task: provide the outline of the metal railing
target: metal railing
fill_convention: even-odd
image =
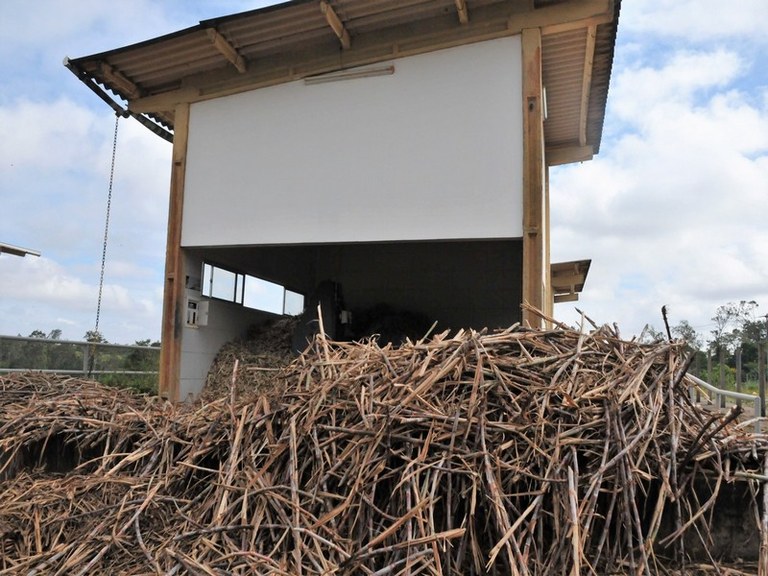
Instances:
[[[742,401],[753,402],[754,412],[754,419],[755,431],[759,433],[761,430],[762,404],[760,396],[730,390],[720,389],[689,373],[686,376],[692,384],[689,388],[689,392],[692,401],[696,402],[697,388],[705,390],[712,394],[715,406],[719,409],[723,407],[727,398],[734,399],[739,406]]]
[[[159,363],[159,348],[150,346],[127,345],[28,337],[0,335],[0,374],[32,371],[46,373],[89,377],[102,380],[113,375],[135,378],[157,376]]]

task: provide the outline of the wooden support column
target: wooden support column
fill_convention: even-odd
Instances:
[[[548,261],[548,221],[546,193],[546,169],[544,160],[544,151],[541,31],[537,28],[522,30],[523,110],[523,287],[522,291],[523,301],[542,311],[548,311],[547,297],[550,275]],[[536,315],[524,310],[523,321],[535,328],[540,328],[543,321]]]
[[[544,305],[543,309],[549,317],[554,317],[554,289],[552,284],[551,261],[550,213],[550,190],[549,171],[545,161],[543,172],[544,181],[543,196],[543,206],[544,214],[543,218],[544,242],[543,272],[544,280]],[[547,328],[551,328],[550,323],[547,323]]]
[[[175,110],[174,135],[170,191],[163,308],[159,384],[159,394],[163,397],[175,402],[179,400],[179,389],[182,333],[184,322],[184,302],[185,276],[183,256],[181,248],[181,235],[184,189],[189,122],[189,103],[178,104]]]
[[[768,352],[768,337],[766,340],[758,344],[758,390],[760,398],[761,410],[761,416],[766,416],[766,356]]]

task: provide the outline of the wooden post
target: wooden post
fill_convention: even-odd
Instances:
[[[766,342],[762,342],[758,344],[758,368],[759,392],[761,407],[761,416],[766,416],[766,355],[768,352],[768,341]]]
[[[181,232],[189,117],[189,103],[178,104],[175,111],[171,182],[170,191],[163,308],[161,349],[159,373],[159,392],[161,396],[175,402],[179,400],[179,389],[181,342],[184,319],[183,311],[185,282],[183,257],[181,249]]]
[[[550,193],[549,170],[545,162],[544,173],[544,198],[543,203],[544,209],[543,228],[545,232],[543,241],[544,245],[543,270],[544,284],[543,289],[544,309],[549,317],[554,317],[554,295],[551,280],[551,250],[550,223],[551,219],[550,202]],[[547,323],[547,329],[553,327]]]
[[[742,391],[742,354],[741,345],[739,345],[735,352],[736,373],[735,376],[735,386],[736,392],[741,393]],[[739,408],[742,406],[742,402],[740,398],[738,398],[736,403]]]
[[[91,345],[83,345],[83,356],[82,377],[87,378],[89,373],[90,359],[90,353]]]
[[[725,389],[725,369],[724,348],[720,345],[719,352],[719,389]],[[721,396],[721,403],[720,407],[723,408],[725,407],[725,396]]]
[[[541,31],[537,28],[522,30],[523,109],[523,284],[522,291],[523,301],[542,311],[546,311],[548,307],[545,298],[549,281],[549,271],[546,265],[546,253],[547,235],[546,216],[544,144],[541,51]],[[538,316],[524,309],[523,314],[523,322],[535,328],[541,328],[542,322]]]

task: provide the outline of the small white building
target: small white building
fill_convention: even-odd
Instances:
[[[590,159],[599,149],[618,20],[619,0],[295,0],[271,7],[201,22],[197,26],[124,48],[66,61],[66,66],[119,112],[126,101],[128,112],[173,144],[161,368],[161,394],[175,400],[199,392],[210,363],[220,346],[252,325],[285,313],[297,313],[318,284],[326,279],[341,284],[347,309],[384,303],[437,319],[440,328],[507,326],[522,320],[538,327],[539,317],[520,310],[523,301],[550,313],[555,298],[574,298],[583,285],[590,261],[550,264],[548,166]]]

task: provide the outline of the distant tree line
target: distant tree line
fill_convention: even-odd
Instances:
[[[710,383],[718,385],[722,374],[727,387],[733,389],[736,383],[737,363],[740,355],[742,383],[747,391],[756,392],[760,367],[760,349],[765,356],[768,339],[768,315],[758,316],[758,303],[753,300],[743,300],[738,302],[730,302],[718,307],[711,319],[714,327],[706,333],[699,333],[686,319],[669,328],[673,337],[684,340],[690,352],[696,355],[692,370]],[[661,341],[667,338],[665,334],[647,325],[640,339],[648,342]]]
[[[136,341],[133,345],[145,349],[110,347],[89,347],[61,340],[62,330],[54,329],[48,332],[41,330],[33,330],[26,341],[0,338],[0,369],[16,369],[60,371],[64,373],[91,371],[92,377],[110,385],[133,388],[141,391],[152,392],[157,390],[157,376],[153,374],[126,374],[126,372],[157,372],[159,356],[158,351],[160,342],[149,339]],[[97,344],[106,344],[110,343],[98,332],[89,329],[83,337],[83,341]],[[98,374],[102,371],[114,371],[119,373],[111,374]]]

